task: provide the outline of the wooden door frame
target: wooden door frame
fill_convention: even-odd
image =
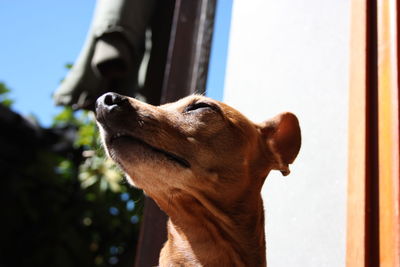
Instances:
[[[349,116],[348,206],[347,227],[347,252],[346,261],[348,267],[367,266],[399,266],[399,134],[399,100],[398,87],[399,83],[398,64],[399,60],[398,49],[398,43],[399,21],[397,17],[399,6],[399,0],[351,0],[351,38],[350,61]]]
[[[378,72],[378,125],[379,137],[378,139],[379,147],[379,228],[380,262],[381,266],[400,266],[399,213],[399,102],[399,83],[398,62],[399,58],[398,51],[398,35],[400,22],[398,18],[399,4],[399,0],[379,0],[378,3]]]

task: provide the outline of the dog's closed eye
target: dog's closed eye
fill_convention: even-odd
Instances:
[[[194,103],[189,105],[184,109],[184,113],[199,112],[203,111],[210,110],[218,111],[218,108],[215,106],[211,104],[204,102],[197,102],[199,103]]]

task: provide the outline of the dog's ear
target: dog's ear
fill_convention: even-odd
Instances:
[[[301,143],[301,133],[298,119],[293,113],[282,113],[275,117],[262,123],[261,125],[261,131],[263,138],[266,142],[268,148],[276,159],[273,168],[281,171],[284,176],[288,175],[290,172],[288,165],[294,161],[300,149]]]

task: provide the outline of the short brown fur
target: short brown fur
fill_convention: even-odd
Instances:
[[[266,266],[264,227],[264,213],[261,195],[261,188],[268,173],[274,169],[279,170],[285,175],[289,174],[289,166],[297,156],[301,144],[300,130],[297,118],[292,113],[283,113],[272,119],[260,124],[253,123],[236,110],[223,103],[198,95],[190,96],[176,102],[156,107],[137,100],[108,92],[97,100],[96,116],[107,152],[125,171],[130,182],[145,191],[169,216],[168,227],[168,240],[160,253],[159,266]]]

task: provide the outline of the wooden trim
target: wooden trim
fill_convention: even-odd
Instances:
[[[365,167],[366,141],[366,43],[366,9],[367,11],[366,1],[361,0],[357,1],[351,1],[351,37],[350,60],[349,121],[349,129],[348,192],[347,231],[346,265],[349,267],[365,266],[365,213],[366,209],[365,182],[366,171]]]
[[[379,114],[379,200],[380,262],[380,266],[395,267],[400,266],[399,253],[399,188],[399,106],[398,83],[398,35],[397,8],[398,2],[395,0],[378,0],[378,49],[379,53],[378,60],[378,75],[379,79],[378,88]]]
[[[166,227],[167,217],[165,213],[161,211],[155,202],[150,198],[149,199],[146,195],[144,205],[145,205],[144,209],[143,218],[141,226],[136,254],[135,262],[135,266],[139,267],[146,266],[157,266],[160,251],[167,238],[167,232]]]
[[[399,178],[400,174],[399,116],[399,58],[398,33],[400,22],[397,16],[399,9],[399,0],[352,0],[351,54],[350,77],[349,143],[349,169],[347,247],[347,266],[380,266],[395,267],[400,266],[400,239]]]
[[[195,93],[204,93],[208,70],[208,66],[214,22],[216,0],[204,0],[194,1],[176,0],[176,11],[174,17],[172,26],[168,56],[164,79],[164,85],[162,91],[162,103],[175,101],[182,97]]]
[[[348,183],[347,240],[346,263],[348,267],[379,266],[379,248],[378,244],[379,234],[378,228],[379,220],[379,212],[378,199],[379,195],[378,184],[378,159],[377,154],[378,150],[377,135],[377,74],[376,18],[376,2],[372,0],[352,0],[351,5],[351,30],[349,108],[349,138]]]

